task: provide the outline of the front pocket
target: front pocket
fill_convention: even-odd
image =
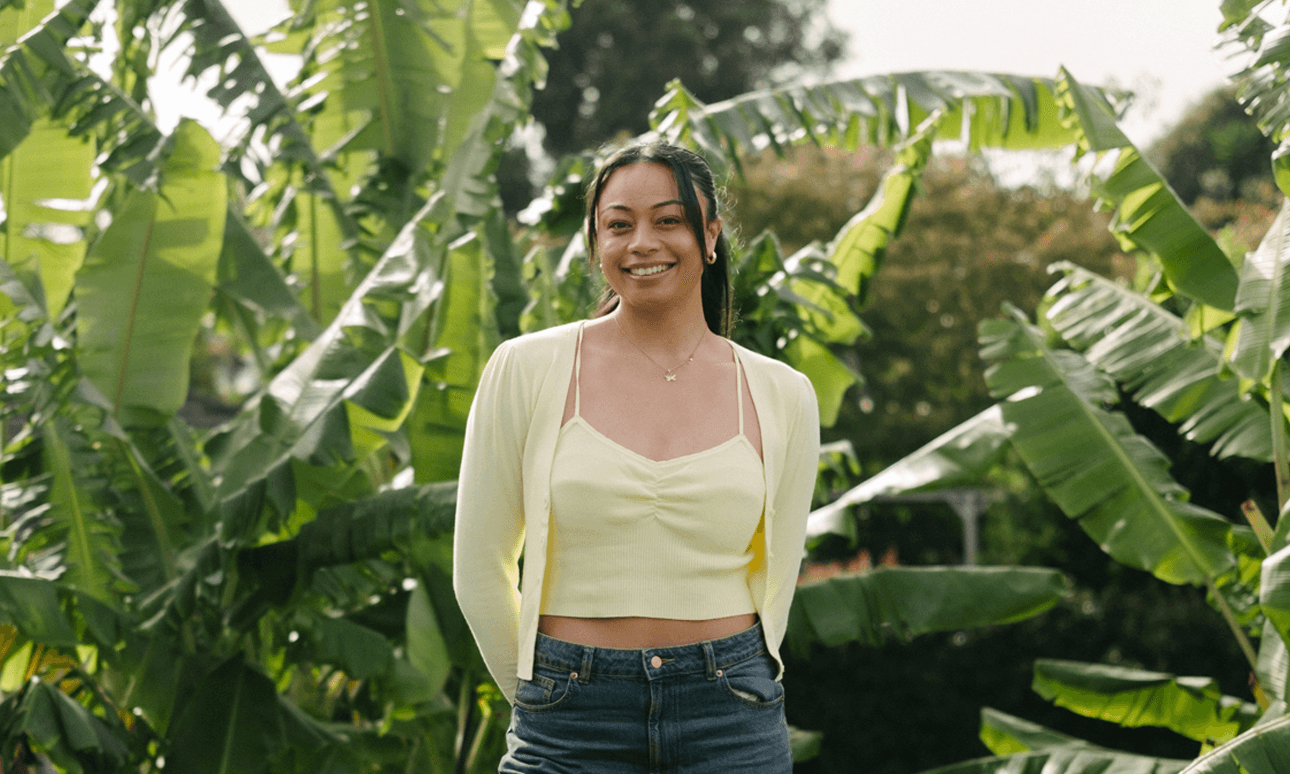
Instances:
[[[574,690],[573,686],[576,685],[576,677],[569,673],[561,673],[544,669],[535,669],[531,680],[519,679],[515,699],[515,706],[530,712],[537,712],[551,710],[563,704]]]
[[[779,706],[783,702],[784,693],[782,684],[774,679],[774,668],[768,656],[762,654],[722,669],[718,679],[728,695],[746,705],[762,708]]]

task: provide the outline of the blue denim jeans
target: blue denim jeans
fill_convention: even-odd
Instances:
[[[532,680],[519,680],[508,738],[508,751],[498,768],[501,773],[690,774],[753,772],[760,774],[789,774],[792,764],[781,684],[775,680],[777,665],[766,651],[760,624],[729,637],[684,646],[635,650],[590,647],[538,635]]]

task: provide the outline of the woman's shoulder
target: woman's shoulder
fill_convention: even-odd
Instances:
[[[785,363],[752,350],[732,341],[749,379],[759,379],[767,381],[781,389],[795,391],[810,385],[809,379],[803,374]]]
[[[582,321],[576,321],[549,328],[523,334],[503,342],[497,348],[496,353],[504,353],[508,358],[527,363],[537,363],[548,362],[565,348],[571,347],[576,339],[577,331]]]

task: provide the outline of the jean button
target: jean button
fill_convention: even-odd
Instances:
[[[657,669],[661,667],[663,662],[659,656],[656,655],[651,658],[650,663],[653,668]]]

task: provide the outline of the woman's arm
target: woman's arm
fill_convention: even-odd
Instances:
[[[511,345],[502,343],[485,366],[467,421],[457,501],[454,541],[453,582],[457,599],[491,675],[509,701],[513,701],[516,685],[519,617],[518,560],[523,546],[524,520],[522,501],[522,458],[530,408],[518,360]]]
[[[763,614],[764,622],[778,639],[774,644],[777,650],[784,634],[805,548],[806,524],[819,466],[819,417],[816,395],[808,379],[800,374],[795,374],[799,382],[799,398],[792,413],[784,419],[786,446],[784,460],[773,508],[774,521],[771,525],[770,552],[772,558],[767,567],[770,596]]]

